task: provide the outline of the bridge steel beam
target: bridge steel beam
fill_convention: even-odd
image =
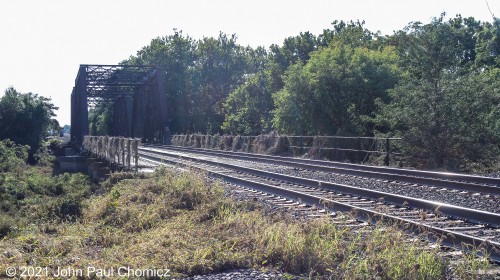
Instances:
[[[133,96],[125,96],[123,99],[124,106],[125,112],[125,122],[126,128],[125,132],[123,136],[127,137],[131,137],[132,135],[132,128],[133,122],[132,124],[133,112]]]
[[[80,65],[75,84],[71,96],[71,127],[72,141],[81,146],[84,135],[89,135],[89,110],[108,103],[113,109],[113,124],[110,133],[116,136],[134,137],[142,138],[143,142],[151,142],[170,143],[169,121],[164,72],[159,68],[154,66],[134,65]]]
[[[71,132],[70,130],[71,140],[72,142],[76,142],[76,137],[78,129],[77,128],[76,119],[77,121],[76,114],[76,90],[74,86],[71,95]]]
[[[77,143],[82,145],[84,136],[89,134],[88,131],[89,130],[88,123],[88,116],[87,89],[86,82],[87,74],[85,66],[80,66],[80,68],[76,85],[77,101],[76,99],[77,104],[76,105],[77,113],[76,118],[77,116],[78,128],[79,130],[77,136]]]
[[[171,136],[170,134],[167,101],[166,95],[161,93],[165,92],[165,80],[163,72],[160,68],[156,67],[156,73],[157,91],[159,96],[160,106],[160,110],[161,118],[163,126],[162,128],[163,130],[163,143],[166,144],[170,144]]]

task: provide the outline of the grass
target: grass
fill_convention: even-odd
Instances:
[[[127,266],[134,268],[169,268],[174,276],[185,276],[217,272],[237,268],[279,269],[287,273],[305,275],[312,278],[349,279],[440,279],[458,275],[459,278],[474,278],[476,269],[488,266],[486,262],[474,258],[451,271],[449,263],[438,256],[438,249],[424,249],[417,243],[410,243],[405,235],[395,227],[372,226],[354,231],[333,224],[327,218],[313,221],[298,221],[284,214],[267,215],[260,205],[253,202],[237,202],[225,196],[221,186],[207,180],[204,174],[161,168],[150,176],[116,173],[100,186],[99,195],[91,194],[95,189],[80,175],[66,174],[45,178],[36,167],[29,167],[26,172],[35,172],[15,180],[27,190],[23,199],[7,211],[0,212],[0,272],[2,278],[7,266],[46,266],[54,270],[59,267],[85,268],[89,266],[104,268]]]

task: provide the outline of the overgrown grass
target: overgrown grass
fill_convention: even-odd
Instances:
[[[86,175],[80,174],[71,174],[67,173],[53,176],[53,166],[51,160],[52,152],[48,150],[39,153],[39,157],[47,159],[42,161],[37,165],[28,165],[27,146],[20,146],[8,140],[0,141],[0,150],[2,154],[0,158],[0,238],[29,224],[38,224],[48,221],[57,222],[75,220],[82,216],[82,201],[90,196],[93,190]],[[60,144],[53,141],[42,146],[47,147],[56,146],[60,148]]]
[[[51,179],[39,178],[35,182],[23,181],[28,192],[24,199],[30,199],[30,203],[24,203],[16,208],[20,214],[10,210],[0,215],[0,233],[4,232],[0,247],[0,277],[7,266],[37,265],[36,266],[85,268],[89,266],[104,268],[127,266],[135,268],[170,268],[174,277],[223,271],[228,269],[249,267],[262,268],[276,268],[292,274],[302,274],[315,278],[326,278],[363,279],[370,278],[393,279],[440,279],[450,277],[449,263],[437,256],[437,249],[422,249],[419,244],[409,243],[407,237],[396,228],[381,226],[351,230],[333,224],[327,219],[312,221],[297,221],[285,215],[266,215],[259,205],[251,202],[237,202],[226,197],[221,187],[207,180],[204,175],[190,172],[181,173],[163,167],[149,177],[120,174],[115,175],[102,185],[102,194],[89,196],[90,187],[83,187],[80,175],[62,175]],[[474,269],[486,263],[473,259],[472,263],[462,264],[454,274],[461,278],[474,277]],[[64,212],[66,205],[71,209],[78,209],[70,220],[56,214]],[[75,207],[65,201],[75,202],[78,196],[79,207]],[[39,200],[46,199],[46,204]]]
[[[87,176],[80,174],[72,174],[66,173],[52,177],[50,168],[26,166],[23,170],[15,173],[8,173],[2,174],[2,180],[0,180],[0,212],[12,216],[22,218],[30,222],[36,222],[39,220],[51,220],[55,218],[64,219],[74,219],[80,217],[82,208],[81,203],[83,199],[90,196],[92,190]]]

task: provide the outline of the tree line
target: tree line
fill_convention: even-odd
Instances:
[[[490,22],[482,22],[470,17],[456,16],[448,20],[443,14],[428,23],[411,22],[404,29],[387,36],[368,30],[362,21],[334,21],[331,27],[317,36],[307,31],[285,39],[282,45],[252,48],[238,45],[236,35],[219,34],[218,38],[207,37],[197,40],[176,30],[170,35],[158,38],[121,63],[157,65],[165,71],[171,132],[176,133],[192,133],[256,135],[274,130],[285,135],[399,136],[403,138],[403,152],[408,155],[407,164],[420,167],[433,168],[471,169],[475,166],[491,168],[498,160],[500,137],[500,21],[497,17]],[[95,131],[106,133],[110,111],[97,108],[91,115],[91,124]]]
[[[38,154],[43,154],[43,145],[44,138],[48,136],[50,130],[54,130],[59,131],[60,127],[59,123],[54,117],[56,116],[55,111],[59,108],[54,105],[50,99],[31,92],[25,93],[18,92],[14,87],[9,87],[0,99],[0,141],[5,140],[1,145],[6,145],[6,147],[16,147],[16,144],[21,145],[26,145],[26,156],[20,156],[21,153],[16,153],[18,158],[25,158],[31,163],[39,162]],[[8,156],[6,150],[0,148],[0,159],[13,158]]]

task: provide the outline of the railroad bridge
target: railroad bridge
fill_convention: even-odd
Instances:
[[[117,136],[141,138],[143,142],[169,143],[170,139],[169,121],[165,91],[165,81],[163,71],[159,68],[154,66],[134,65],[80,65],[79,69],[71,95],[71,140],[78,145],[82,145],[84,136],[89,135],[89,109],[104,105],[111,106],[113,112],[112,127],[110,132],[111,136]]]

